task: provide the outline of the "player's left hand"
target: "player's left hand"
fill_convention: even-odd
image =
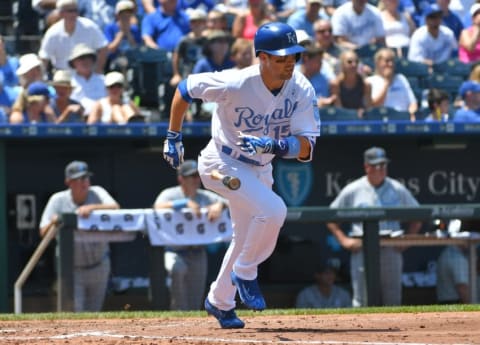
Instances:
[[[168,130],[167,132],[167,136],[164,142],[163,155],[164,159],[176,170],[182,162],[183,164],[184,156],[184,149],[182,141],[182,133]]]
[[[242,151],[247,152],[251,156],[256,154],[269,153],[273,154],[274,150],[275,140],[269,137],[259,137],[251,135],[246,135],[239,131],[238,134],[239,142],[236,143]]]

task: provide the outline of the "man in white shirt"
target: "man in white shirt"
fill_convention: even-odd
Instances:
[[[58,0],[56,6],[59,11],[61,20],[51,26],[46,32],[42,40],[38,55],[43,61],[46,67],[51,63],[53,68],[58,69],[68,69],[68,59],[73,48],[79,43],[83,43],[95,50],[97,54],[96,72],[103,73],[107,52],[107,40],[97,25],[89,19],[78,16],[78,8],[76,0]]]
[[[432,5],[426,12],[426,24],[418,28],[413,34],[410,41],[410,46],[408,54],[408,60],[425,63],[430,66],[434,64],[440,63],[445,61],[452,57],[459,47],[453,32],[448,27],[441,25],[442,19],[442,10],[437,6]]]
[[[376,44],[385,45],[385,33],[381,16],[377,8],[367,3],[367,0],[351,0],[336,9],[331,19],[332,24],[333,34],[338,44],[350,49],[355,49],[368,44]]]

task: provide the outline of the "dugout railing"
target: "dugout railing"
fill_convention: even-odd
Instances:
[[[364,229],[362,248],[364,252],[367,290],[367,300],[368,306],[380,306],[380,266],[379,251],[381,243],[379,232],[379,221],[383,220],[414,221],[430,221],[436,219],[456,219],[469,220],[480,219],[480,204],[440,204],[438,205],[424,205],[412,208],[352,208],[334,209],[326,207],[292,207],[288,209],[287,222],[306,223],[342,222],[362,222]],[[57,311],[71,311],[73,307],[73,231],[77,225],[77,219],[75,214],[63,214],[57,236],[59,248],[58,263],[58,281]],[[165,271],[163,267],[163,247],[150,247],[151,268],[150,279],[151,307],[157,310],[167,310],[169,305],[168,290],[165,284]],[[479,238],[453,238],[440,240],[437,245],[456,244],[465,244],[469,245],[470,265],[469,269],[471,278],[476,275],[476,269],[474,264],[476,260],[476,245],[480,242]],[[389,245],[435,245],[435,242],[422,240],[408,239],[404,241],[396,237]],[[470,301],[476,301],[475,278],[470,285]]]

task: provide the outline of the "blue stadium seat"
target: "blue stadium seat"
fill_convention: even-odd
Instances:
[[[433,70],[433,73],[438,74],[447,74],[453,76],[458,76],[463,78],[464,80],[468,78],[471,70],[471,64],[467,64],[462,62],[455,58],[453,58],[441,63],[435,64],[432,66]]]
[[[450,94],[451,98],[449,99],[454,100],[458,93],[458,89],[464,80],[462,77],[454,75],[446,74],[439,74],[433,73],[426,81],[426,88],[433,88],[442,89]]]
[[[395,64],[395,68],[396,72],[402,74],[408,78],[413,78],[413,77],[417,78],[421,87],[423,82],[430,74],[429,69],[427,65],[423,63],[410,61],[405,58],[397,58]]]
[[[339,107],[332,106],[330,107],[323,107],[319,109],[320,113],[320,118],[322,122],[327,121],[325,122],[332,121],[356,121],[360,120],[358,116],[358,111],[355,109],[350,109]]]
[[[364,58],[373,57],[378,50],[383,47],[385,47],[384,45],[376,44],[368,44],[363,46],[356,49],[355,50],[356,53],[360,59]]]
[[[410,121],[410,115],[408,111],[398,111],[392,108],[381,106],[383,107],[376,107],[372,108],[365,112],[364,116],[364,120],[369,121],[382,121],[386,122],[395,121]]]
[[[133,95],[140,97],[140,104],[142,107],[163,108],[163,110],[169,107],[170,98],[168,93],[169,87],[169,81],[172,75],[172,66],[171,59],[166,51],[159,49],[154,49],[143,46],[141,48],[130,50],[125,53],[130,65],[128,68],[132,70],[133,80],[129,81],[133,91]]]

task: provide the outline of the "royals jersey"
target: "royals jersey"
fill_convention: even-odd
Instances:
[[[239,131],[260,137],[267,136],[277,139],[283,138],[291,135],[316,137],[320,135],[320,119],[316,101],[315,91],[308,80],[299,71],[294,71],[292,78],[286,81],[280,91],[275,95],[266,87],[261,78],[259,65],[253,65],[241,70],[230,69],[219,72],[195,74],[189,76],[187,80],[187,87],[189,94],[192,98],[199,98],[206,102],[216,102],[217,106],[212,115],[212,137],[217,145],[226,146],[239,153],[243,153],[237,146]],[[256,155],[256,158],[260,163],[265,164],[273,159],[273,155],[269,154]]]

